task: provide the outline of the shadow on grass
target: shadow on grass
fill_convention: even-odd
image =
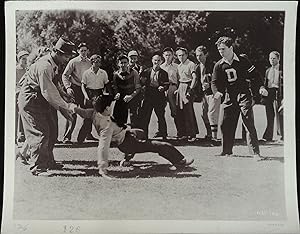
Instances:
[[[284,157],[266,157],[265,159],[257,160],[257,162],[263,162],[274,161],[278,161],[282,163],[284,163]],[[253,159],[253,156],[241,155],[234,155],[236,154],[229,156],[223,156],[215,155],[215,157],[224,158],[238,158]]]
[[[180,140],[173,138],[168,138],[167,140],[163,140],[159,138],[153,138],[148,140],[163,141],[168,142],[175,146],[193,146],[210,147],[214,147],[221,146],[221,140],[218,145],[213,145],[211,142],[204,138],[198,138],[193,142],[189,142],[186,140]],[[95,141],[93,142],[86,142],[79,144],[80,143],[67,144],[63,144],[63,143],[54,145],[57,148],[82,148],[97,147],[99,142]],[[271,147],[276,147],[285,145],[281,142],[275,142],[277,141],[271,142],[265,142],[259,141],[260,146],[261,145],[267,145]],[[234,145],[241,146],[245,146],[248,144],[242,139],[235,139],[234,144]],[[118,146],[114,143],[112,143],[110,148],[115,148]]]
[[[151,161],[132,161],[131,166],[127,167],[120,167],[119,165],[120,161],[114,160],[109,162],[110,167],[108,169],[110,175],[116,178],[147,178],[162,177],[185,178],[191,177],[198,178],[202,176],[199,174],[191,174],[190,172],[196,171],[196,169],[192,167],[187,167],[179,168],[175,171],[170,170],[170,164],[159,164],[155,162]],[[95,161],[60,161],[65,167],[60,170],[56,170],[51,173],[50,177],[58,176],[65,177],[102,177],[98,175],[97,164]],[[87,168],[68,168],[68,165],[74,166],[77,165],[81,166],[85,165]]]

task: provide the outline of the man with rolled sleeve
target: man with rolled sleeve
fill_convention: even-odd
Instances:
[[[75,99],[75,103],[83,107],[84,105],[84,98],[81,87],[82,76],[85,71],[89,69],[92,65],[90,61],[87,57],[88,52],[88,48],[87,44],[83,42],[78,45],[77,51],[79,55],[76,57],[70,60],[65,69],[62,75],[62,80],[65,87],[67,91],[67,93]],[[73,122],[66,121],[66,124],[63,142],[66,143],[71,143],[72,134],[76,124],[77,115],[75,113],[73,116]],[[87,139],[92,140],[97,140],[92,136],[90,132]],[[79,140],[77,136],[77,142],[81,144],[84,140],[80,139]],[[85,127],[84,123],[81,128]]]
[[[219,156],[228,156],[233,154],[232,149],[233,149],[234,141],[238,118],[241,113],[243,123],[246,128],[247,134],[247,142],[250,154],[253,155],[253,159],[265,159],[260,154],[259,146],[254,122],[253,109],[252,107],[253,103],[253,97],[250,89],[248,80],[254,84],[256,81],[258,85],[255,87],[260,87],[260,93],[266,93],[261,76],[256,70],[255,66],[251,63],[245,55],[236,55],[233,50],[233,42],[232,38],[226,37],[220,37],[215,44],[222,58],[214,66],[211,86],[215,99],[222,97],[224,100],[223,104],[224,110],[223,121],[221,125],[222,137],[222,146],[223,150]]]
[[[57,121],[53,114],[53,108],[60,111],[65,118],[72,120],[72,111],[69,109],[69,105],[61,97],[53,81],[54,78],[58,71],[58,66],[63,64],[69,60],[73,53],[74,44],[66,39],[60,38],[54,47],[52,52],[42,58],[33,64],[25,74],[24,82],[19,93],[19,105],[20,113],[23,123],[26,139],[28,146],[28,153],[30,157],[28,161],[32,174],[37,175],[47,175],[48,169],[57,169],[58,165],[54,162],[53,150],[57,135],[56,131]]]

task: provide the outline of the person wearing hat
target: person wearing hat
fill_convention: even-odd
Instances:
[[[141,88],[139,75],[137,71],[129,67],[129,58],[125,55],[120,55],[117,60],[119,69],[114,73],[113,78],[112,89],[116,99],[113,115],[116,120],[119,124],[126,124],[128,117],[128,110],[130,114],[130,123],[132,127],[136,127],[138,124],[138,118],[135,98],[139,93]]]
[[[43,57],[30,66],[29,70],[25,74],[25,79],[20,91],[18,100],[20,113],[23,123],[26,139],[29,149],[28,151],[30,156],[28,161],[29,167],[33,175],[47,175],[49,169],[53,169],[62,168],[54,161],[53,150],[57,137],[57,120],[53,114],[53,108],[60,111],[65,118],[72,120],[72,112],[69,108],[69,104],[64,101],[60,95],[53,81],[59,66],[67,62],[76,51],[73,51],[74,45],[70,40],[59,38],[52,51],[47,55]]]
[[[27,68],[27,59],[29,55],[29,53],[28,52],[23,50],[24,51],[20,51],[17,55],[17,61],[18,63],[16,67],[16,103],[15,122],[15,137],[16,143],[23,142],[25,141],[25,136],[22,121],[20,117],[18,108],[18,104],[17,102],[20,89],[19,82],[25,73]]]
[[[82,42],[77,47],[78,56],[70,60],[67,65],[62,75],[62,80],[65,88],[68,94],[74,98],[75,103],[83,107],[84,105],[84,98],[81,87],[83,73],[87,70],[92,66],[91,62],[87,56],[89,51],[86,43]],[[69,121],[66,122],[65,131],[63,139],[63,142],[69,144],[73,142],[71,142],[72,134],[76,124],[77,116],[75,113],[73,116],[73,122],[70,123]],[[92,136],[91,131],[86,138],[89,140],[98,140]],[[85,139],[79,139],[77,136],[77,143],[82,143]],[[80,130],[85,131],[83,128],[87,126],[83,124],[80,128]]]
[[[169,82],[168,73],[160,67],[162,59],[160,52],[155,52],[152,57],[152,67],[146,69],[141,73],[141,77],[142,83],[145,87],[145,97],[141,109],[139,116],[140,126],[144,131],[148,138],[148,128],[152,113],[153,109],[158,119],[158,131],[154,137],[161,137],[166,140],[167,134],[167,127],[165,117],[165,109],[167,102],[165,94],[165,91],[167,91],[169,86]]]
[[[177,70],[178,64],[174,63],[174,52],[172,48],[170,47],[166,47],[163,51],[164,63],[160,67],[168,73],[169,83],[169,87],[167,91],[167,97],[171,114],[174,120],[175,125],[177,130],[177,136],[180,135],[180,131],[179,133],[180,128],[177,116],[176,96],[174,93],[177,89],[178,88],[179,78]]]
[[[88,108],[92,107],[92,100],[99,96],[103,93],[104,88],[108,85],[109,81],[107,72],[104,70],[100,68],[101,62],[101,56],[96,54],[95,54],[90,57],[90,60],[92,64],[90,68],[83,73],[82,82],[82,86],[81,86],[84,97],[84,108]],[[92,130],[92,124],[91,119],[84,119],[83,127],[80,130],[78,136],[78,141],[82,141],[86,138],[87,134],[91,132]]]
[[[188,59],[188,50],[182,47],[176,48],[176,53],[177,57],[180,62],[178,66],[179,81],[179,85],[177,90],[175,91],[176,95],[177,111],[177,115],[179,123],[183,123],[180,126],[180,131],[179,139],[184,139],[188,138],[188,142],[193,142],[196,140],[196,136],[199,132],[193,105],[193,91],[196,86],[197,77],[196,72],[196,65],[192,61]]]

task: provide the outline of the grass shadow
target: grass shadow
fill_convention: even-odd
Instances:
[[[191,174],[190,172],[196,171],[196,169],[192,167],[187,167],[179,168],[175,171],[169,170],[170,164],[159,164],[155,162],[151,161],[132,161],[131,167],[120,167],[119,165],[120,161],[114,160],[109,162],[110,167],[108,169],[111,176],[118,178],[142,178],[165,177],[183,178],[192,177],[201,177],[201,174]],[[61,161],[65,166],[70,165],[80,165],[78,166],[86,165],[88,168],[71,168],[65,167],[60,170],[54,170],[49,177],[61,176],[62,177],[101,177],[98,173],[96,162],[92,161],[83,161],[85,162],[77,161]]]
[[[224,158],[241,158],[252,159],[253,157],[254,156],[244,155],[240,155],[232,154],[234,155],[226,156],[221,156],[215,155],[215,157]],[[259,162],[276,161],[280,161],[278,162],[284,163],[284,157],[267,157],[265,159],[257,160]]]

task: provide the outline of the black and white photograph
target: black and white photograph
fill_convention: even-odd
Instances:
[[[2,228],[2,234],[27,233],[289,233],[299,233],[296,178],[295,108],[295,51],[297,2],[158,2],[37,1],[6,1],[5,6],[5,22],[6,56],[4,190]]]

